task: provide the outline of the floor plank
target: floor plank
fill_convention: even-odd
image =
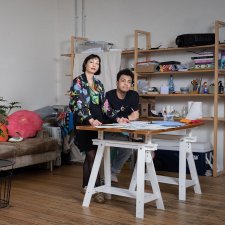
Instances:
[[[187,201],[178,201],[178,187],[172,185],[160,184],[160,187],[165,207],[165,211],[157,210],[154,201],[145,205],[145,217],[143,220],[135,218],[135,200],[122,197],[114,196],[103,204],[99,204],[92,201],[89,208],[83,208],[82,205],[83,196],[80,191],[82,180],[82,165],[78,164],[72,165],[66,165],[56,169],[51,173],[47,170],[32,167],[21,170],[14,171],[12,186],[10,207],[0,209],[0,225],[16,224],[27,225],[35,225],[40,224],[47,225],[60,224],[72,225],[76,224],[105,225],[128,225],[139,224],[170,225],[193,225],[197,224],[212,225],[218,225],[225,224],[225,197],[224,193],[225,181],[225,175],[216,178],[210,177],[200,177],[200,181],[203,194],[201,195],[194,194],[193,188],[190,187],[187,191]],[[128,187],[131,175],[131,171],[127,168],[122,171],[119,177],[120,187]]]

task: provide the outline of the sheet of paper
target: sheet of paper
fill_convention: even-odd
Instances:
[[[186,123],[182,123],[175,121],[154,121],[151,123],[155,124],[162,125],[160,126],[172,127],[184,126],[185,124]]]
[[[134,121],[129,123],[123,124],[114,123],[112,124],[104,124],[100,126],[95,126],[98,128],[114,128],[130,130],[157,130],[173,128],[173,127],[178,126],[185,125],[182,123],[176,122],[170,121],[172,122],[166,121],[156,121],[152,123],[148,121]]]
[[[126,127],[126,124],[113,123],[111,124],[103,124],[99,126],[94,126],[97,128],[121,128]]]

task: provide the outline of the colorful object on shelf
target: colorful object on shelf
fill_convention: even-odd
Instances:
[[[159,67],[159,71],[162,72],[176,71],[176,66],[174,65],[160,65]]]
[[[158,67],[156,68],[159,72],[163,72],[176,71],[178,70],[177,65],[180,65],[181,63],[177,61],[166,61],[164,62],[160,62]]]
[[[194,93],[198,93],[198,84],[197,80],[193,80],[192,82],[191,80],[192,88],[192,92]]]
[[[208,87],[207,82],[204,82],[203,85],[203,92],[204,94],[208,94]]]
[[[201,86],[202,78],[198,79],[195,79],[191,81],[192,89],[192,93],[195,94],[200,93]]]
[[[221,51],[221,58],[220,65],[220,69],[225,69],[225,51],[223,51],[225,50]]]
[[[191,57],[191,58],[193,61],[195,65],[194,68],[197,69],[210,69],[214,68],[214,53],[212,52],[204,52],[200,54],[198,54],[198,56]]]

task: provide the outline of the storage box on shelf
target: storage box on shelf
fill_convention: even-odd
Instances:
[[[143,73],[147,72],[148,73],[155,72],[156,70],[156,68],[157,64],[150,62],[141,62],[137,64],[136,69],[138,73]]]

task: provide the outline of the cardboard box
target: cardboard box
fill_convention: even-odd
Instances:
[[[141,98],[139,105],[139,112],[141,117],[148,117],[152,116],[151,110],[154,110],[155,108],[155,99],[150,99],[147,101],[143,101]]]
[[[149,109],[148,103],[141,103],[141,109],[140,113],[142,117],[148,117],[148,107]]]
[[[156,68],[157,65],[152,63],[138,63],[136,69],[136,71],[139,73],[146,72],[150,73],[148,72],[155,72]]]

